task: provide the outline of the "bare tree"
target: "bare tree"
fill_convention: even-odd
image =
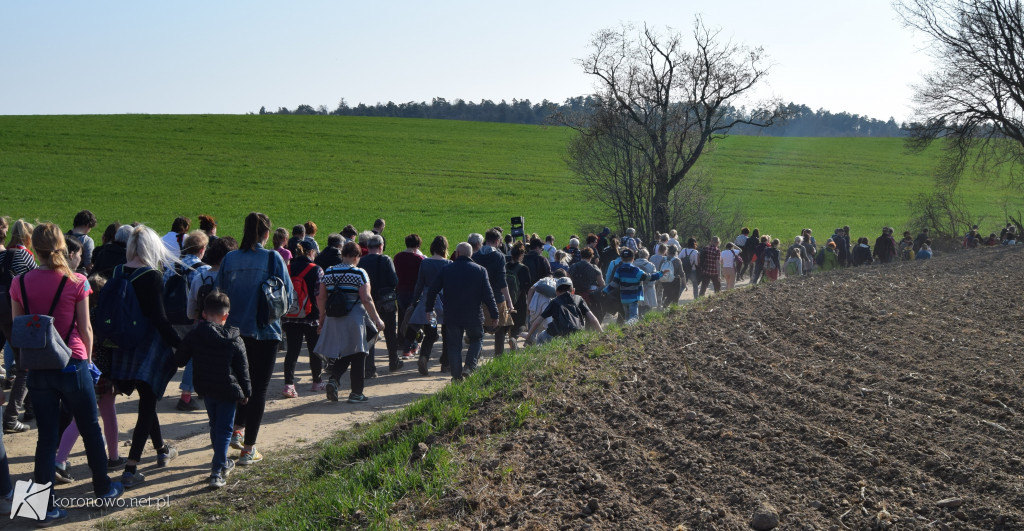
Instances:
[[[894,6],[906,25],[928,36],[934,45],[930,48],[938,69],[926,75],[915,89],[915,113],[907,146],[914,150],[922,150],[938,139],[946,139],[944,162],[939,172],[937,185],[956,188],[966,168],[973,166],[981,177],[1009,176],[1009,183],[1019,191],[1024,183],[1024,70],[1024,7],[1020,0],[897,0]]]
[[[721,30],[706,27],[700,18],[696,18],[692,35],[695,51],[686,51],[683,35],[669,30],[665,35],[645,26],[641,31],[629,25],[597,32],[592,40],[592,53],[580,62],[585,72],[597,78],[596,112],[561,117],[563,122],[581,132],[569,147],[569,167],[594,189],[592,194],[616,212],[622,226],[635,226],[643,237],[649,238],[655,230],[668,230],[678,209],[673,207],[671,192],[685,180],[705,150],[738,123],[765,127],[781,116],[781,101],[776,100],[756,108],[769,109],[738,116],[729,112],[766,78],[769,66],[762,48],[749,48],[721,38]]]

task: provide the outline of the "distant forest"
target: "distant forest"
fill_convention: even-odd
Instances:
[[[478,103],[457,99],[451,102],[443,98],[435,98],[429,103],[423,102],[393,103],[369,105],[361,103],[354,107],[349,106],[343,98],[336,109],[330,111],[323,105],[316,107],[304,104],[291,110],[282,106],[273,112],[261,107],[258,114],[358,116],[443,119],[540,125],[552,123],[551,118],[559,113],[586,112],[593,102],[589,95],[567,99],[560,104],[545,100],[539,103],[514,99],[511,104],[503,100],[499,103],[484,99]],[[905,137],[905,130],[891,118],[885,121],[845,112],[834,113],[821,109],[815,111],[804,105],[790,103],[785,108],[789,117],[786,121],[767,128],[739,125],[730,130],[730,134],[785,137]],[[733,116],[745,116],[747,109],[731,109]]]

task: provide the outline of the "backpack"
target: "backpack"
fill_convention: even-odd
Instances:
[[[348,315],[361,300],[359,293],[354,293],[344,290],[339,287],[328,287],[326,302],[323,310],[326,316],[331,317],[344,317]],[[329,274],[334,269],[346,270],[351,268],[347,266],[334,266],[325,273]]]
[[[260,284],[257,302],[257,326],[265,327],[278,320],[285,314],[289,306],[286,288],[283,280],[272,273],[274,269],[276,252],[270,251],[268,255],[268,278]]]
[[[663,274],[661,278],[657,281],[664,283],[671,283],[675,281],[675,269],[671,262],[665,261],[660,265],[660,270]],[[665,269],[667,265],[669,268]]]
[[[691,258],[692,252],[692,248],[689,253],[684,251],[682,262],[682,266],[684,274],[688,277],[692,274],[694,267]]]
[[[557,308],[553,315],[550,325],[554,336],[566,336],[581,330],[585,329],[585,323],[582,315],[580,315],[578,306],[580,297],[573,294],[571,304],[565,304],[557,300],[551,303],[556,304]]]
[[[352,310],[361,300],[358,293],[354,293],[348,292],[339,288],[329,289],[326,303],[325,314],[329,317],[346,317]]]
[[[21,370],[61,370],[66,367],[71,357],[72,351],[67,344],[76,324],[76,317],[72,318],[66,341],[54,328],[55,319],[53,315],[60,300],[61,295],[68,280],[68,276],[63,276],[47,314],[33,314],[29,308],[28,297],[25,286],[24,274],[19,279],[24,306],[25,314],[15,318],[12,333],[9,339],[12,346],[21,351],[17,364]]]
[[[197,310],[197,314],[201,317],[205,309],[205,300],[211,292],[213,292],[215,288],[214,283],[215,277],[211,276],[209,277],[201,277],[201,284],[197,290],[197,302],[196,306]]]
[[[767,271],[773,271],[778,269],[778,265],[774,257],[766,249],[765,253],[764,268]]]
[[[312,312],[312,302],[308,288],[308,284],[305,279],[306,276],[316,265],[310,262],[298,275],[290,276],[295,290],[295,299],[284,316],[290,318],[304,318]]]
[[[685,273],[683,269],[682,263],[679,257],[673,257],[671,261],[672,267],[673,265],[674,275],[677,280],[685,280]]]
[[[205,264],[199,262],[190,267],[175,263],[173,273],[164,284],[163,293],[165,311],[169,322],[175,325],[188,325],[194,321],[188,317],[187,310],[190,288],[188,279],[192,272]]]
[[[140,345],[149,327],[148,319],[143,314],[132,282],[154,269],[147,267],[139,268],[128,278],[123,271],[124,264],[115,267],[112,277],[100,291],[97,297],[97,303],[93,313],[93,325],[96,345],[108,340],[113,346],[125,349],[132,349]]]
[[[520,269],[526,267],[521,264],[515,263],[511,263],[506,265],[505,275],[506,281],[511,299],[512,299],[511,304],[513,304],[519,300],[521,288],[519,282],[518,273]]]
[[[11,323],[13,318],[10,294],[10,289],[13,279],[12,265],[13,257],[11,250],[6,250],[0,258],[0,321],[5,327]]]

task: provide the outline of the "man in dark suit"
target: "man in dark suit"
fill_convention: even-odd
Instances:
[[[472,261],[473,250],[469,243],[463,242],[457,246],[455,259],[442,270],[428,290],[425,308],[428,313],[432,312],[437,296],[441,293],[444,309],[444,321],[447,343],[447,352],[453,381],[458,381],[475,370],[482,347],[483,325],[484,317],[481,305],[486,306],[491,318],[497,320],[499,314],[486,269]],[[468,345],[464,365],[462,355],[463,335],[468,336]]]

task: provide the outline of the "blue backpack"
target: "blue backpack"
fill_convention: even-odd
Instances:
[[[124,264],[115,267],[112,277],[99,292],[97,304],[93,314],[93,326],[97,345],[107,341],[114,347],[125,349],[132,349],[141,345],[149,327],[148,319],[143,316],[132,282],[153,269],[148,267],[139,268],[129,277],[123,272]]]

